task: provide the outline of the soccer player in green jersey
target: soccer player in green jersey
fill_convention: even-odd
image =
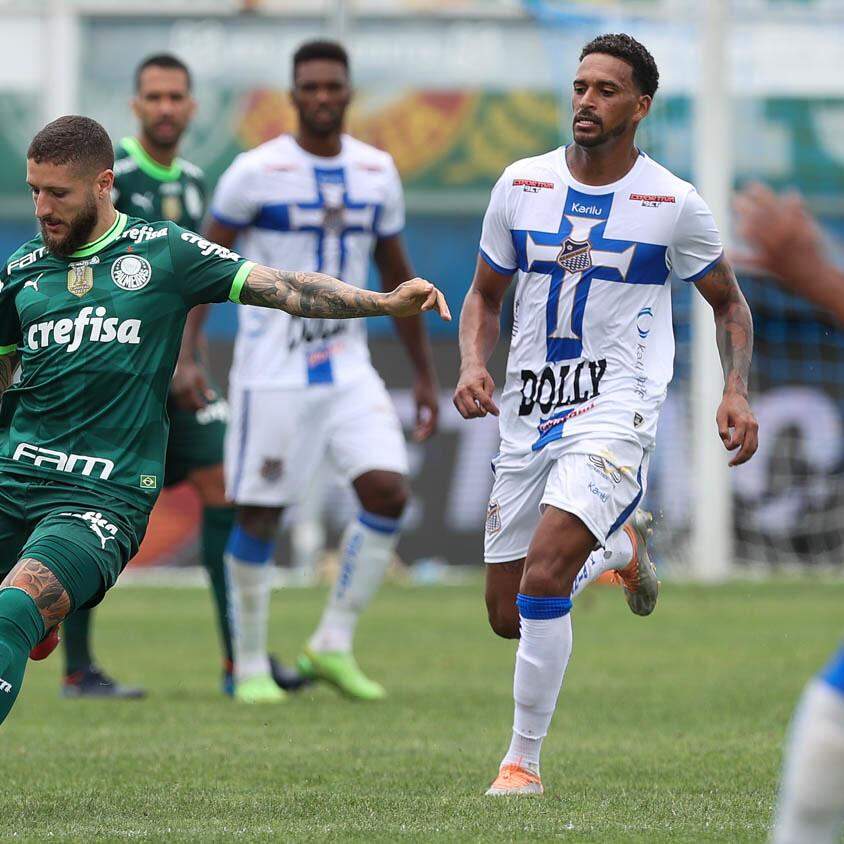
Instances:
[[[177,155],[179,144],[196,110],[190,71],[176,56],[158,53],[143,60],[135,71],[135,95],[131,106],[138,121],[138,136],[125,138],[117,145],[112,196],[116,209],[130,216],[150,220],[169,220],[190,230],[199,232],[205,211],[206,191],[202,170]],[[163,487],[188,482],[195,490],[202,504],[201,557],[211,584],[223,647],[223,689],[231,695],[233,688],[233,660],[228,591],[223,556],[234,518],[234,509],[226,502],[222,460],[228,406],[223,396],[208,384],[202,363],[182,348],[168,399],[170,427]],[[90,696],[120,698],[140,697],[144,692],[116,683],[95,665],[90,642],[91,611],[85,610],[72,614],[62,626],[66,660],[63,692],[66,697]],[[287,689],[302,683],[302,677],[270,658],[274,678]]]
[[[47,125],[34,137],[27,154],[27,176],[41,233],[14,252],[0,275],[0,555],[0,721],[4,721],[20,690],[28,657],[43,658],[56,646],[56,626],[71,613],[97,605],[137,549],[163,480],[169,422],[166,405],[187,312],[197,304],[226,301],[279,309],[305,317],[344,318],[375,315],[408,316],[431,309],[450,319],[443,295],[429,282],[414,278],[387,294],[363,290],[319,273],[284,271],[260,266],[169,221],[149,223],[117,211],[112,203],[114,155],[109,137],[100,125],[87,117],[65,116]],[[12,383],[19,363],[20,379]]]

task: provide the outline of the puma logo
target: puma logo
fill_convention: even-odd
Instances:
[[[24,285],[24,290],[28,287],[32,287],[36,292],[40,292],[38,286],[40,280],[44,273],[43,272],[34,279],[27,280]]]

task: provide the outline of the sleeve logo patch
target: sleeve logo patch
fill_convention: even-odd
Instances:
[[[144,489],[157,489],[157,475],[140,475],[140,487]]]
[[[523,191],[537,193],[543,189],[549,189],[553,190],[555,186],[554,182],[537,181],[523,178],[513,179],[512,186],[517,187],[522,187]]]
[[[149,283],[152,271],[150,264],[145,258],[131,254],[120,256],[111,267],[111,277],[115,284],[123,290],[132,291],[141,289]]]
[[[631,201],[639,201],[643,207],[657,207],[661,204],[666,203],[676,203],[676,198],[671,195],[656,195],[632,193],[628,196]]]

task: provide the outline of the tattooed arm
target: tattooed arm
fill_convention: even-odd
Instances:
[[[337,319],[382,315],[405,317],[435,309],[444,320],[450,320],[450,314],[443,295],[435,286],[421,278],[415,278],[405,282],[388,293],[381,293],[365,290],[320,273],[278,270],[256,265],[249,274],[240,294],[240,303],[279,309],[298,316]]]
[[[720,438],[729,451],[739,450],[730,462],[731,466],[739,465],[752,457],[758,447],[758,424],[748,404],[748,383],[753,344],[753,329],[751,313],[729,263],[723,258],[696,285],[698,290],[712,307],[716,326],[716,340],[724,374],[724,395],[716,416]]]

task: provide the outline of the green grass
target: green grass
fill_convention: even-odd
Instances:
[[[108,597],[97,618],[96,639],[99,661],[122,680],[147,685],[151,698],[139,703],[65,701],[58,698],[60,655],[29,668],[25,689],[0,735],[3,781],[0,803],[0,839],[294,840],[432,840],[615,842],[764,841],[772,810],[784,730],[801,686],[829,655],[838,636],[844,585],[797,584],[736,584],[720,588],[666,587],[652,619],[633,618],[616,589],[599,587],[583,595],[575,608],[575,649],[543,758],[544,799],[492,801],[481,797],[509,740],[514,644],[496,638],[486,627],[480,586],[385,589],[362,623],[358,640],[359,661],[392,692],[386,703],[348,704],[325,686],[303,693],[281,707],[245,708],[223,698],[218,691],[217,648],[208,595],[198,589],[118,589]],[[273,595],[272,648],[292,658],[317,619],[324,595],[321,590],[289,590]]]

